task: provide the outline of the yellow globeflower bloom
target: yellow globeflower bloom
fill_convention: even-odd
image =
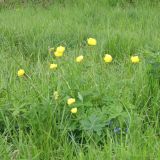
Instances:
[[[54,52],[54,55],[57,57],[62,57],[63,56],[63,52],[56,52],[58,51]]]
[[[21,77],[25,75],[25,71],[23,69],[19,69],[17,74],[20,78]]]
[[[82,61],[84,57],[82,56],[84,55],[81,55],[76,58],[76,62],[78,62],[78,63]]]
[[[112,62],[112,56],[108,54],[105,54],[104,59],[105,62],[108,63]]]
[[[50,64],[50,69],[55,69],[59,66],[57,64]]]
[[[77,108],[72,108],[71,111],[71,113],[75,114],[76,112],[77,114]]]
[[[65,51],[65,47],[61,46],[59,46],[58,48],[57,46],[56,52],[61,53],[63,53]]]
[[[92,38],[91,38],[87,39],[87,41],[88,45],[93,46],[95,46],[97,43],[96,39]]]
[[[54,94],[54,99],[57,100],[59,96],[58,91],[55,91]]]
[[[67,100],[67,104],[70,105],[74,103],[75,103],[75,98],[70,98]]]
[[[131,59],[132,63],[139,63],[140,60],[138,56],[131,56]]]

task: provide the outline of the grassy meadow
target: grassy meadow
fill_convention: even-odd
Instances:
[[[112,0],[93,0],[83,1],[63,0],[52,3],[47,2],[46,6],[30,3],[26,4],[10,3],[5,4],[1,3],[0,12],[0,128],[0,159],[5,160],[122,160],[160,160],[160,154],[159,150],[160,146],[160,11],[160,3],[157,1],[141,0],[143,1]],[[65,51],[63,56],[58,58],[54,56],[54,52],[58,46],[65,46]],[[88,46],[87,39],[91,37],[97,40],[96,46]],[[113,59],[111,63],[105,63],[103,58],[105,54],[110,54]],[[135,64],[131,63],[131,56],[138,55],[140,62]],[[25,70],[25,75],[20,78],[17,74],[19,69]],[[79,63],[76,62],[76,57],[83,54],[83,61]],[[68,106],[67,102],[69,98],[74,98],[76,102]],[[51,63],[57,64],[57,69],[50,69]],[[71,113],[71,108],[77,108],[77,113]],[[48,52],[53,47],[54,51]]]

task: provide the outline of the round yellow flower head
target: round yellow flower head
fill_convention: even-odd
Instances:
[[[25,71],[23,69],[19,69],[17,74],[19,77],[23,77],[25,75]]]
[[[83,55],[81,55],[77,57],[76,60],[77,63],[80,63],[83,59],[84,58]]]
[[[59,96],[58,91],[55,91],[54,94],[54,99],[57,100]]]
[[[73,105],[71,104],[75,103],[75,98],[69,98],[67,101],[68,106],[69,105]]]
[[[77,108],[72,108],[71,111],[71,113],[75,114],[76,112],[77,114]]]
[[[87,41],[88,45],[93,46],[95,46],[97,43],[96,39],[92,38],[91,38],[87,39]]]
[[[104,59],[105,62],[108,63],[112,62],[112,56],[108,54],[105,54]]]
[[[131,59],[132,63],[139,63],[140,60],[138,56],[131,56]]]
[[[59,66],[57,64],[50,64],[50,69],[55,69]]]
[[[63,56],[63,52],[56,52],[58,51],[54,52],[54,55],[57,57],[62,57]]]
[[[61,46],[59,46],[58,48],[57,46],[56,52],[61,53],[63,53],[65,51],[65,47]]]

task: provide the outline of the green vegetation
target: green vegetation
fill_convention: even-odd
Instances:
[[[0,104],[0,159],[9,160],[20,160],[24,159],[33,160],[61,160],[59,159],[74,160],[105,160],[113,159],[117,160],[121,159],[125,160],[145,160],[160,159],[160,109],[159,111],[160,102],[160,14],[159,10],[160,4],[155,1],[144,0],[140,1],[114,0],[77,1],[69,0],[64,1],[47,1],[45,8],[43,4],[37,6],[31,3],[23,4],[13,3],[2,3],[0,9]],[[56,58],[52,55],[48,53],[48,48],[53,47],[55,48],[61,45],[65,46],[66,50],[61,58]],[[97,46],[87,46],[87,39],[90,37],[96,38],[97,42]],[[103,59],[105,54],[109,54],[114,58],[111,63],[106,64]],[[130,58],[133,55],[138,55],[140,59],[140,63],[132,64]],[[20,68],[25,70],[25,77],[18,77],[17,73]],[[84,55],[84,60],[80,63],[76,63],[75,58],[80,55]],[[57,70],[51,70],[48,63],[58,63]],[[72,97],[76,99],[75,103],[71,105],[67,105],[67,100]],[[74,107],[77,108],[77,113],[73,114],[69,111]],[[57,90],[59,97],[55,100],[54,93]]]

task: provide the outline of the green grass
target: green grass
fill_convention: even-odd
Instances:
[[[124,1],[112,1],[108,0],[92,1],[84,1],[74,2],[70,0],[63,2],[56,2],[46,8],[39,6],[27,6],[17,5],[12,8],[6,8],[2,7],[0,11],[0,112],[0,159],[9,160],[23,159],[34,160],[65,159],[91,160],[94,159],[98,160],[121,159],[145,160],[160,159],[160,121],[159,117],[160,95],[160,22],[159,3],[151,3],[151,1],[144,1],[140,3],[131,4]],[[66,50],[63,57],[59,59],[54,58],[54,56],[48,54],[48,47],[56,47],[60,45],[66,46]],[[97,39],[97,45],[94,47],[88,47],[86,41],[88,37],[93,37]],[[113,60],[109,65],[104,63],[103,58],[106,53],[112,54]],[[140,63],[136,64],[132,64],[130,60],[130,56],[136,54],[140,57]],[[28,76],[21,78],[17,76],[17,72],[20,68],[24,69]],[[76,103],[71,106],[67,106],[67,100],[70,96],[76,99]],[[75,62],[76,56],[83,54],[84,60],[80,65]],[[52,71],[49,68],[49,63],[58,63],[57,71]],[[74,115],[70,113],[71,107],[78,107],[78,112]],[[54,100],[53,92],[58,90],[59,96],[58,100]],[[121,131],[115,131],[119,127]]]

